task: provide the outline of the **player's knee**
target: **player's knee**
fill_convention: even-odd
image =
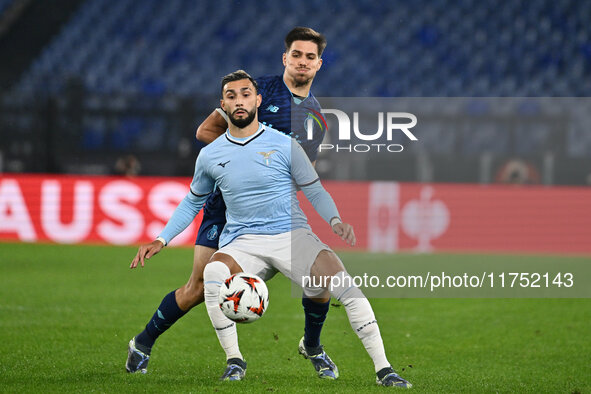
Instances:
[[[329,250],[321,250],[310,269],[311,275],[322,277],[329,277],[337,274],[345,269],[342,263],[338,257],[335,253]]]
[[[222,284],[225,279],[230,276],[230,271],[226,264],[219,261],[215,261],[206,265],[204,271],[203,275],[204,279],[204,289],[206,294],[210,292],[216,292]]]
[[[213,255],[217,250],[213,248],[208,247],[199,245],[196,245],[194,251],[194,261],[193,259],[194,266],[197,270],[203,272],[204,268],[208,263]]]
[[[355,285],[352,277],[345,271],[340,271],[331,277],[328,286],[328,290],[332,295],[336,299],[344,303],[345,300],[350,299],[361,298],[365,298],[365,297],[361,290]]]

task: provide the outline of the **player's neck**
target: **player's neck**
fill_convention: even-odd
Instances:
[[[308,96],[311,88],[312,80],[310,80],[307,84],[303,85],[296,86],[295,80],[289,77],[285,71],[283,77],[284,82],[292,94],[299,96],[304,98]]]
[[[258,119],[254,119],[249,125],[244,128],[239,128],[230,122],[228,128],[231,135],[236,138],[245,138],[250,136],[256,133],[259,128],[259,124]]]

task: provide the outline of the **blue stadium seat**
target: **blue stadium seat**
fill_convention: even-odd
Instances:
[[[157,0],[133,1],[87,0],[58,34],[24,73],[14,90],[35,95],[60,94],[71,75],[79,75],[89,92],[104,93],[143,94],[155,96],[170,94],[189,96],[217,94],[219,78],[226,73],[242,67],[254,75],[281,73],[282,36],[294,25],[308,25],[324,32],[329,41],[324,57],[324,65],[314,86],[314,93],[320,96],[591,96],[591,84],[581,82],[591,80],[591,35],[588,18],[591,13],[591,2],[568,0],[525,2],[509,2],[462,0],[452,3],[448,0],[419,0],[412,2],[377,2],[370,0],[345,0],[338,2],[288,0],[280,2],[270,0],[234,2],[175,0],[163,2]],[[481,151],[486,144],[496,141],[495,149],[504,149],[503,139],[484,133],[464,148],[471,152]],[[87,146],[94,146],[107,140],[96,126],[88,127]],[[570,147],[572,154],[591,153],[591,142]],[[11,0],[0,0],[0,11]],[[541,143],[534,139],[526,150]]]
[[[1,16],[3,12],[7,11],[11,6],[14,1],[15,0],[0,0],[0,16]]]

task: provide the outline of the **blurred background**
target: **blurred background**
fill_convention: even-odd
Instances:
[[[19,172],[191,176],[199,145],[193,131],[218,103],[219,78],[240,67],[255,76],[282,73],[283,37],[296,25],[309,26],[325,34],[329,42],[311,91],[318,97],[591,97],[591,2],[575,0],[505,1],[448,0],[392,1],[350,0],[338,1],[278,1],[103,0],[0,0],[0,173]],[[420,135],[421,149],[409,149],[397,157],[367,154],[362,158],[366,171],[339,172],[328,156],[321,156],[318,168],[324,178],[437,182],[495,182],[591,185],[591,127],[569,127],[568,119],[541,133],[523,133],[523,127],[537,128],[536,123],[457,134],[452,130]],[[530,117],[544,110],[526,108]],[[579,107],[591,113],[590,105]]]
[[[395,368],[421,392],[487,392],[591,392],[591,300],[591,0],[0,0],[0,344],[0,392],[224,392],[217,379],[219,349],[203,307],[190,314],[162,339],[147,379],[131,379],[123,373],[126,343],[142,327],[165,292],[186,281],[193,259],[193,246],[202,215],[170,244],[185,246],[160,253],[141,273],[128,268],[139,244],[153,241],[187,193],[200,145],[195,138],[196,127],[218,106],[220,77],[241,67],[254,76],[282,74],[283,37],[295,26],[308,26],[325,34],[328,44],[311,91],[332,109],[349,100],[367,104],[371,116],[380,103],[396,103],[384,111],[417,111],[416,142],[391,140],[404,145],[403,153],[320,154],[316,166],[343,219],[354,226],[357,242],[353,249],[344,244],[304,198],[299,199],[317,236],[337,251],[352,275],[447,274],[507,275],[507,284],[474,289],[449,287],[440,292],[425,292],[417,296],[455,299],[413,299],[416,293],[387,293],[392,299],[371,299]],[[320,392],[324,387],[289,355],[301,334],[301,301],[288,299],[289,282],[277,278],[269,283],[273,299],[263,323],[252,326],[245,353],[254,368],[246,385],[252,392],[293,391]],[[366,356],[353,339],[344,309],[335,300],[323,338],[343,374],[333,391],[364,392],[370,388],[373,371],[359,365]],[[329,143],[335,143],[333,116],[327,116]],[[510,272],[528,280],[527,285],[509,284]],[[368,135],[376,126],[372,115],[363,126]],[[567,286],[565,273],[574,278],[574,287]],[[386,296],[375,288],[371,296]],[[457,298],[500,297],[482,300]]]

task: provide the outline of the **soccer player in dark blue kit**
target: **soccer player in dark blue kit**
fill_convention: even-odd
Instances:
[[[311,84],[322,63],[321,55],[326,45],[326,40],[323,35],[309,28],[297,27],[288,33],[285,39],[285,51],[283,55],[284,73],[278,76],[265,76],[257,79],[262,101],[258,113],[259,119],[262,123],[290,135],[299,142],[313,164],[316,159],[318,147],[324,136],[325,131],[312,122],[308,122],[311,113],[320,112],[320,105],[310,92]],[[130,341],[126,368],[128,372],[146,372],[152,346],[158,337],[193,307],[204,301],[203,273],[204,267],[218,248],[219,236],[226,222],[224,201],[220,193],[213,193],[205,204],[203,220],[196,241],[193,269],[190,279],[184,286],[166,295],[144,330]],[[326,353],[320,343],[320,333],[329,308],[330,294],[326,293],[315,299],[301,298],[305,314],[304,335],[299,344],[298,351],[306,358],[310,359],[320,378],[335,379],[339,376],[338,369]],[[228,124],[227,114],[218,108],[198,127],[196,135],[199,140],[209,143],[225,132]],[[141,266],[144,262],[142,258],[149,258],[160,250],[166,243],[161,239],[157,239],[151,244],[140,246]],[[233,380],[233,376],[224,374],[223,379]],[[310,130],[312,138],[307,138]],[[307,126],[314,128],[307,130]]]

